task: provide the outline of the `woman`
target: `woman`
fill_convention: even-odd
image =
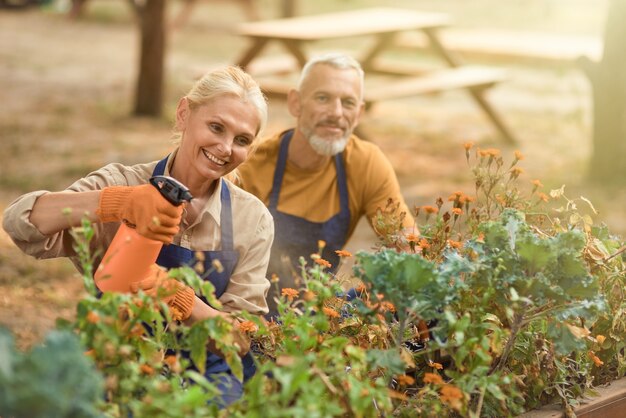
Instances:
[[[160,161],[130,166],[110,164],[77,181],[63,192],[36,191],[22,196],[12,203],[4,213],[4,229],[24,252],[38,258],[69,257],[80,270],[80,265],[73,250],[69,228],[79,225],[85,216],[94,223],[96,234],[91,246],[102,254],[106,251],[122,221],[134,225],[140,235],[165,243],[156,263],[167,269],[194,262],[195,252],[204,251],[205,270],[210,271],[212,259],[219,259],[224,268],[221,273],[214,271],[208,278],[216,288],[216,295],[222,304],[222,312],[215,310],[183,284],[167,303],[181,311],[181,318],[191,323],[210,317],[244,310],[254,314],[265,315],[268,311],[265,296],[270,284],[265,277],[274,233],[271,215],[262,203],[252,195],[240,189],[224,178],[247,158],[267,119],[267,103],[257,83],[246,73],[234,66],[206,73],[179,102],[176,111],[176,128],[180,139],[177,149]],[[177,207],[166,201],[148,181],[154,175],[169,175],[187,186],[193,197],[189,204]],[[234,378],[225,362],[216,354],[208,353],[207,377],[223,372],[231,377],[223,385],[222,402],[228,404],[239,398],[242,392],[242,384]],[[247,379],[254,373],[254,365],[248,353],[244,358],[244,374]],[[246,354],[250,347],[242,347]]]

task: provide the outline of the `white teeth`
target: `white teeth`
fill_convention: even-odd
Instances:
[[[205,150],[203,150],[204,155],[210,160],[215,163],[222,166],[226,164],[227,162],[216,157],[212,154]]]

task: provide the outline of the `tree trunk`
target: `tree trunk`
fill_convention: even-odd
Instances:
[[[139,18],[141,38],[140,59],[136,93],[135,115],[159,116],[161,111],[164,73],[165,39],[165,12],[166,0],[147,0],[139,10]]]
[[[611,0],[609,8],[604,37],[604,51],[602,60],[598,63],[585,62],[585,68],[593,89],[593,150],[589,166],[588,179],[595,183],[604,184],[623,185],[626,178],[626,45],[624,41],[626,37],[626,0]]]

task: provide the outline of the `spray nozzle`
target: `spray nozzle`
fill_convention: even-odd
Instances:
[[[179,206],[185,201],[190,201],[193,197],[186,186],[174,178],[167,176],[154,176],[150,178],[150,183],[158,189],[162,196],[174,205]]]

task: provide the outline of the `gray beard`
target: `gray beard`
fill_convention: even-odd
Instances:
[[[349,134],[339,139],[333,140],[329,140],[320,137],[316,135],[309,135],[307,137],[310,145],[318,154],[326,156],[333,156],[342,152],[343,152],[347,144],[349,138]]]

